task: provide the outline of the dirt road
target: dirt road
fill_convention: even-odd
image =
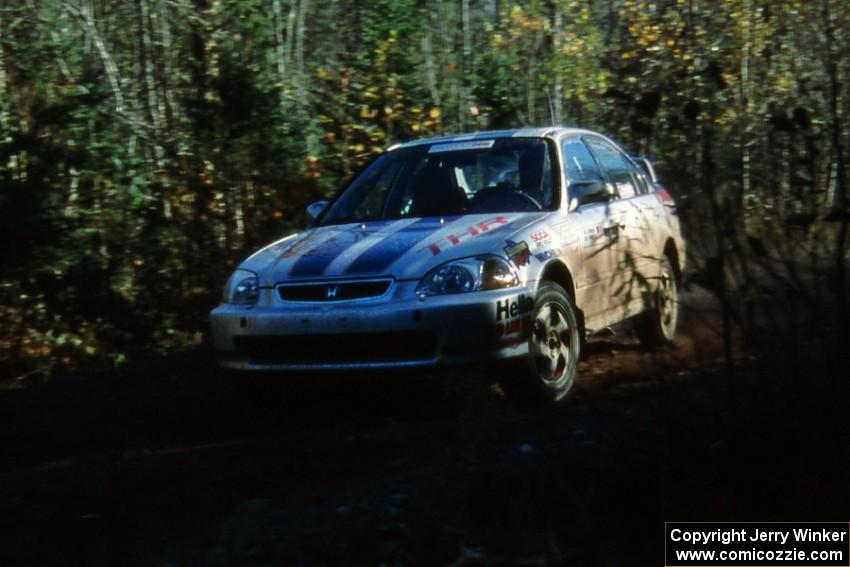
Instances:
[[[325,377],[297,380],[262,389],[262,396],[246,395],[216,375],[206,351],[141,362],[116,373],[70,379],[2,393],[2,457],[0,469],[0,564],[126,564],[131,565],[328,564],[583,564],[635,565],[660,561],[661,522],[672,517],[705,520],[718,516],[751,519],[781,513],[794,520],[813,506],[827,517],[848,509],[846,431],[814,440],[798,428],[790,445],[810,461],[778,463],[774,449],[787,450],[792,419],[774,428],[776,416],[787,410],[786,398],[778,394],[765,406],[763,378],[742,353],[737,360],[735,397],[732,401],[712,300],[703,294],[685,294],[677,349],[654,354],[642,351],[628,332],[592,340],[578,382],[569,399],[544,413],[517,413],[477,370],[429,375]],[[816,466],[824,452],[844,458],[842,467]],[[819,397],[797,411],[824,415]],[[812,431],[833,426],[817,422]]]

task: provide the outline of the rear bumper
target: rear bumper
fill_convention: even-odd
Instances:
[[[232,369],[255,371],[285,371],[401,368],[439,366],[509,358],[527,353],[527,340],[533,295],[524,287],[427,298],[424,302],[415,297],[415,282],[396,282],[391,293],[380,299],[330,302],[283,302],[268,292],[258,306],[221,305],[211,312],[211,331],[221,366]]]

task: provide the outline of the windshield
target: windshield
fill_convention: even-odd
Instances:
[[[424,145],[385,153],[353,180],[320,220],[321,224],[328,224],[411,217],[435,217],[498,212],[522,212],[550,210],[555,206],[556,180],[548,143],[541,139],[509,138]]]

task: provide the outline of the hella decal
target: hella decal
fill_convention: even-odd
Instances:
[[[508,320],[530,312],[534,309],[534,301],[532,297],[521,293],[518,297],[512,300],[508,298],[496,302],[496,321]]]

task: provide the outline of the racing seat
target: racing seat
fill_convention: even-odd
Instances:
[[[434,164],[430,164],[417,174],[413,182],[411,214],[418,217],[445,216],[461,214],[465,211],[468,199],[464,191],[454,185],[449,170]]]

